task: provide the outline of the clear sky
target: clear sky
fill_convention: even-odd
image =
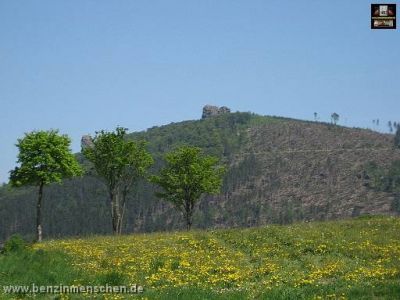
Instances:
[[[159,1],[43,0],[39,1],[1,0],[0,8],[0,182],[8,181],[8,171],[16,165],[16,140],[27,131],[56,128],[72,137],[74,151],[79,151],[81,135],[104,129],[114,129],[117,124],[127,127],[132,131],[183,120],[200,118],[202,106],[206,104],[225,105],[236,111],[250,111],[267,115],[277,115],[311,120],[315,111],[326,122],[333,111],[339,113],[342,125],[372,127],[372,119],[380,118],[382,131],[388,120],[400,121],[400,30],[370,30],[370,1],[299,1],[165,0]]]

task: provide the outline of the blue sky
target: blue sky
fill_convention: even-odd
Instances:
[[[278,115],[304,119],[313,119],[313,113],[317,111],[322,120],[328,120],[331,113],[336,112],[341,115],[341,124],[351,126],[372,127],[372,119],[380,118],[382,129],[388,120],[400,120],[400,30],[370,30],[370,1],[226,1],[220,0],[144,1],[90,1],[86,0],[40,1],[2,0],[0,6],[0,182],[8,181],[8,171],[15,166],[17,152],[14,144],[24,133],[32,130],[56,128],[73,138],[73,151],[79,151],[80,136],[102,129],[113,129],[117,125],[128,127],[131,131],[142,130],[152,126],[190,119],[199,119],[204,104],[226,105],[234,111],[250,111],[267,115]]]

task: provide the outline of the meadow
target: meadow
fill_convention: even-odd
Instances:
[[[123,235],[118,237],[106,236],[50,240],[28,246],[27,249],[13,251],[0,255],[0,286],[37,284],[42,285],[128,285],[135,284],[143,286],[144,293],[132,296],[113,294],[104,295],[82,294],[40,295],[22,294],[12,295],[0,294],[0,299],[123,299],[127,298],[146,299],[400,299],[400,218],[390,217],[363,217],[357,219],[323,222],[299,223],[284,226],[274,225],[258,228],[236,229],[224,229],[201,231]]]

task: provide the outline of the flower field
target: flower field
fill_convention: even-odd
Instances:
[[[377,286],[389,283],[400,284],[400,218],[372,218],[367,219],[320,223],[305,223],[286,226],[269,226],[262,228],[183,232],[156,234],[142,234],[117,237],[96,237],[84,239],[58,240],[46,242],[35,247],[50,250],[62,250],[74,258],[73,266],[86,270],[89,274],[119,274],[124,283],[136,283],[144,286],[145,290],[162,294],[163,290],[208,289],[220,294],[236,292],[251,298],[261,295],[268,295],[268,291],[285,288],[300,290],[310,285],[315,292],[315,297],[345,299],[353,286],[362,285],[372,290]],[[324,286],[338,286],[342,293],[326,293],[318,294],[318,290],[325,291]],[[80,285],[88,284],[78,280],[75,284]]]
[[[78,239],[52,240],[34,246],[35,251],[59,252],[67,254],[70,263],[80,274],[71,282],[63,282],[63,284],[85,285],[102,282],[117,285],[128,284],[138,284],[144,286],[144,293],[137,297],[145,299],[372,299],[396,299],[400,294],[400,219],[388,217],[369,218],[331,222],[309,223],[302,223],[285,226],[274,225],[258,228],[126,235],[118,237],[102,236]],[[125,295],[98,295],[99,299],[124,299]],[[77,299],[64,294],[60,299]]]

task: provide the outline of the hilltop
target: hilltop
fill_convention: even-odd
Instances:
[[[400,198],[393,192],[378,187],[376,182],[380,177],[379,168],[386,169],[395,161],[400,159],[400,150],[393,147],[393,135],[378,133],[370,130],[344,127],[331,124],[298,120],[239,112],[233,113],[226,112],[198,120],[187,121],[151,128],[145,131],[132,133],[129,138],[148,140],[148,148],[156,160],[151,172],[156,172],[162,164],[162,156],[168,151],[179,145],[188,144],[200,147],[208,154],[218,156],[227,168],[221,195],[203,198],[194,218],[194,226],[200,228],[260,226],[270,223],[288,223],[299,221],[325,220],[352,217],[369,214],[398,215],[400,210]],[[105,189],[96,177],[88,175],[82,178],[65,181],[63,185],[53,185],[46,189],[44,197],[44,235],[49,236],[61,236],[109,233],[110,223],[108,203]],[[154,196],[154,187],[147,182],[140,182],[130,196],[124,232],[144,232],[177,229],[182,227],[181,217],[172,207]],[[31,188],[11,189],[3,186],[0,190],[0,240],[16,231],[29,236],[34,226],[34,214],[35,196]],[[81,162],[85,164],[83,157],[77,154]]]
[[[19,285],[30,285],[33,281],[37,285],[85,286],[90,285],[139,285],[144,287],[143,299],[394,299],[400,294],[400,219],[392,217],[365,217],[350,220],[304,223],[283,226],[277,225],[247,229],[222,229],[218,230],[127,235],[116,237],[110,236],[51,240],[31,246],[27,250],[0,255],[0,286]],[[65,295],[69,299],[94,298],[91,294]],[[125,299],[124,295],[110,295],[100,299]],[[54,294],[37,298],[53,299]]]

